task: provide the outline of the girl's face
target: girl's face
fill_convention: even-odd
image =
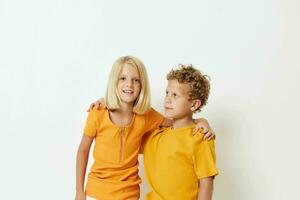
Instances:
[[[117,84],[117,88],[118,92],[121,102],[133,105],[135,101],[139,95],[141,89],[141,85],[140,76],[138,71],[136,67],[130,64],[125,63],[122,68]]]

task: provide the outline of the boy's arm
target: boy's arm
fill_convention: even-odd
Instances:
[[[199,184],[199,189],[198,200],[211,200],[212,198],[213,188],[213,184],[214,178],[212,177],[205,177],[207,178],[200,179]]]
[[[76,195],[75,199],[77,200],[86,198],[85,197],[84,186],[84,182],[88,160],[90,148],[94,138],[84,135],[82,138],[80,145],[78,149],[76,163]]]
[[[202,132],[204,135],[204,140],[210,140],[215,139],[215,133],[211,127],[210,126],[208,122],[205,118],[194,119],[196,126],[194,130],[194,133],[196,133],[200,130],[202,130]],[[104,98],[100,98],[100,99],[93,103],[92,103],[87,111],[89,112],[95,107],[96,109],[100,109],[104,107],[106,107],[104,100]],[[159,125],[162,127],[168,127],[172,126],[173,123],[171,119],[164,118],[163,122]]]
[[[94,107],[99,110],[102,108],[106,107],[104,100],[104,98],[101,98],[96,101],[90,104],[89,109],[88,108],[87,112],[90,112]]]

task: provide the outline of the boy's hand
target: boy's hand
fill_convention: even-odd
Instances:
[[[105,105],[104,101],[104,100],[105,99],[101,98],[95,102],[91,104],[90,105],[89,109],[86,111],[89,112],[95,107],[97,109],[99,109],[107,106]]]
[[[216,138],[215,133],[211,128],[209,124],[206,119],[202,118],[197,120],[196,121],[196,125],[194,129],[194,134],[195,134],[199,131],[204,134],[204,138],[202,139],[207,140],[211,140]]]
[[[75,200],[86,200],[86,195],[82,190],[81,192],[77,192],[76,195]]]

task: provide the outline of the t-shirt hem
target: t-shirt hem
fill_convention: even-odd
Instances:
[[[205,178],[210,177],[214,177],[218,175],[220,173],[217,171],[215,171],[201,176],[197,176],[199,180]]]

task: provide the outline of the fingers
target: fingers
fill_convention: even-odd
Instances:
[[[212,129],[207,129],[207,131],[202,133],[204,134],[204,135],[203,139],[206,140],[211,140],[214,136],[215,135]]]
[[[209,137],[208,140],[215,140],[216,136],[217,135],[213,135]]]
[[[94,108],[98,110],[101,109],[102,105],[103,106],[101,102],[97,101],[94,103],[90,104],[89,109],[86,111],[89,112]]]
[[[104,98],[102,98],[100,99],[95,102],[91,104],[90,103],[89,109],[86,111],[89,112],[94,108],[98,110],[100,110],[102,108],[106,108],[105,101],[104,103]]]
[[[193,135],[195,135],[199,133],[199,131],[204,135],[203,138],[203,140],[209,140],[207,141],[215,139],[216,135],[215,137],[215,133],[210,127],[208,128],[205,126],[198,126],[196,125],[193,131]]]
[[[202,126],[197,127],[199,126],[195,126],[195,128],[193,130],[193,135],[194,135],[200,132],[201,133],[203,133],[204,129]]]
[[[198,126],[197,128],[196,126],[193,130],[193,135],[195,135],[199,130]]]
[[[86,111],[89,112],[93,109],[94,105],[94,103],[92,103],[91,105],[90,103],[89,109]]]
[[[205,140],[209,140],[207,139],[211,136],[211,132],[209,131],[205,133],[203,133],[204,135],[203,139]]]
[[[104,102],[104,98],[101,98],[97,101],[101,104],[104,104],[105,100]]]
[[[204,136],[204,140],[209,140],[207,141],[214,140],[216,136],[214,132],[212,131],[211,131]]]
[[[99,109],[107,107],[106,106],[104,102],[104,99],[102,98],[98,100],[95,102],[95,108],[99,110]]]
[[[194,134],[198,132],[198,131],[202,131],[200,132],[206,134],[209,130],[204,126],[200,125],[202,126],[195,126],[194,130]]]

